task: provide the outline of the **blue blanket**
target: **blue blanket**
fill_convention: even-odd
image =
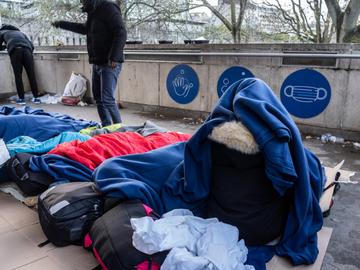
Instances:
[[[101,169],[94,170],[93,178],[100,189],[109,197],[114,197],[126,199],[138,199],[155,209],[161,213],[165,212],[167,208],[164,206],[164,202],[160,195],[164,184],[164,180],[169,178],[174,179],[178,177],[172,177],[175,167],[183,161],[185,143],[177,143],[172,145],[160,148],[141,154],[135,154],[119,157],[112,158],[105,161],[100,165]]]
[[[6,146],[11,156],[13,156],[17,153],[34,153],[39,154],[46,153],[53,149],[59,144],[66,142],[70,142],[75,140],[79,140],[83,142],[91,138],[90,136],[76,132],[64,132],[55,137],[42,142],[37,141],[37,140],[27,136],[20,136],[13,139],[8,142]]]
[[[321,228],[323,223],[321,210],[318,203],[325,180],[322,167],[318,159],[309,151],[304,148],[299,131],[289,114],[268,86],[260,80],[252,78],[234,83],[224,94],[207,120],[187,143],[182,143],[139,155],[118,157],[105,162],[94,171],[93,178],[101,190],[115,196],[128,199],[141,198],[152,207],[161,213],[177,208],[188,208],[199,214],[209,193],[211,176],[211,150],[208,136],[214,127],[224,122],[235,120],[241,121],[250,130],[263,153],[265,158],[265,168],[267,176],[278,193],[282,195],[291,190],[293,204],[290,211],[285,231],[281,240],[275,247],[262,247],[251,249],[248,263],[253,264],[260,269],[265,268],[265,262],[275,254],[289,257],[295,265],[313,263],[318,255],[317,242],[317,233]],[[124,188],[124,183],[133,182],[134,189]],[[183,159],[179,158],[184,153]]]
[[[17,108],[13,106],[3,105],[5,106],[0,106],[0,116],[17,115],[29,114],[36,115],[46,115],[50,116],[50,113],[47,113],[40,109],[41,108],[33,109],[29,106],[25,106],[21,108]]]
[[[32,109],[29,107],[25,107],[22,109],[18,109],[14,107],[6,106],[0,106],[0,138],[3,138],[6,143],[12,139],[21,136],[28,136],[39,141],[44,141],[56,136],[65,131],[70,131],[77,132],[84,128],[97,125],[97,123],[92,121],[77,120],[69,116],[56,113],[53,114],[45,112],[41,109]]]
[[[72,117],[58,113],[53,113],[45,112],[43,109],[39,108],[31,108],[30,106],[26,106],[19,108],[17,108],[13,106],[3,105],[4,106],[0,106],[0,116],[19,115],[29,114],[30,115],[37,115],[50,116],[55,118],[68,119],[73,119]]]

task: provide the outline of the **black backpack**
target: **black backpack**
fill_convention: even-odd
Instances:
[[[57,246],[65,246],[71,244],[76,244],[81,245],[85,235],[89,230],[95,220],[103,214],[103,199],[102,195],[93,182],[75,182],[71,183],[62,184],[52,187],[39,196],[38,203],[38,212],[41,226],[45,234],[50,242]]]
[[[27,153],[18,153],[8,160],[6,164],[7,174],[8,180],[15,182],[23,193],[28,196],[34,196],[38,195],[47,189],[53,181],[52,177],[44,173],[38,172],[32,172],[29,168],[29,164],[30,158],[34,155]]]
[[[84,239],[84,247],[92,250],[96,258],[101,265],[95,269],[118,270],[131,270],[140,269],[159,270],[161,265],[165,259],[168,251],[161,252],[150,255],[141,252],[132,245],[132,240],[133,230],[130,223],[130,218],[137,218],[149,216],[155,220],[160,217],[150,208],[139,201],[127,201],[121,203],[105,213],[105,214],[94,222],[89,232]]]

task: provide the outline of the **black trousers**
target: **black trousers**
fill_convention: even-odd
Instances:
[[[18,47],[13,50],[10,55],[11,62],[15,77],[16,86],[18,95],[20,99],[24,99],[24,88],[22,79],[22,75],[23,67],[25,68],[27,75],[29,79],[31,90],[34,97],[38,97],[38,91],[36,79],[34,69],[34,61],[32,53],[30,49],[21,47]]]

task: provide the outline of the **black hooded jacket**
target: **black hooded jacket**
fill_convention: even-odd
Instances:
[[[237,150],[231,149],[224,145],[216,142],[212,142],[212,181],[210,194],[208,202],[208,217],[216,217],[221,221],[236,226],[239,230],[240,238],[244,239],[246,244],[252,246],[263,245],[275,239],[283,234],[288,214],[289,203],[286,196],[282,197],[278,195],[265,173],[265,160],[262,153],[252,154],[245,154]]]
[[[78,33],[87,35],[87,47],[90,63],[99,65],[108,63],[110,61],[123,63],[124,61],[123,49],[125,45],[127,32],[126,31],[125,26],[122,20],[120,8],[115,3],[104,0],[90,0],[91,5],[83,8],[84,11],[88,13],[88,18],[85,24],[62,21],[58,21],[58,26],[63,29],[72,31]]]
[[[13,50],[17,47],[22,47],[29,48],[32,52],[34,49],[33,45],[26,35],[16,28],[15,27],[11,27],[4,26],[0,28],[0,50],[3,50],[7,48],[9,54],[11,54]]]

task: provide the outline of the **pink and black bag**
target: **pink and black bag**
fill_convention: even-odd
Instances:
[[[168,252],[163,252],[150,255],[138,251],[132,244],[132,240],[133,230],[130,223],[130,218],[138,218],[146,216],[151,216],[154,220],[160,217],[149,207],[138,201],[127,201],[120,204],[105,213],[102,217],[98,218],[92,226],[89,233],[85,237],[83,246],[87,249],[91,249],[94,255],[101,265],[95,269],[112,270],[159,270]]]

